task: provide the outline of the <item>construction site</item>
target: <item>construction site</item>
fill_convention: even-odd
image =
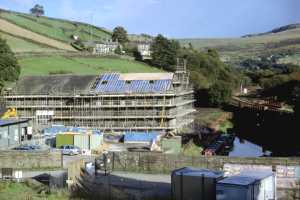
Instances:
[[[34,76],[29,76],[21,78],[14,87],[6,90],[4,97],[4,102],[6,109],[14,109],[19,119],[30,119],[35,130],[40,130],[55,124],[77,127],[93,128],[104,131],[153,131],[170,132],[176,134],[189,131],[193,124],[194,100],[193,90],[189,83],[189,75],[187,71],[185,62],[180,63],[178,62],[175,73],[127,73],[123,74],[110,72],[99,75],[88,75],[84,76],[70,75]]]

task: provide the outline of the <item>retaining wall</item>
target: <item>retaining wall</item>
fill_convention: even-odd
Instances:
[[[61,168],[62,166],[62,157],[60,152],[38,151],[40,152],[31,152],[9,151],[0,151],[0,169],[3,168],[24,169],[34,170],[39,169],[37,170],[44,169]]]

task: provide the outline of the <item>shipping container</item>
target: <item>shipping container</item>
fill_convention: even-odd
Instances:
[[[198,169],[187,167],[172,171],[171,181],[172,187],[172,199],[177,200],[216,200],[216,182],[223,178],[223,172],[216,171],[204,169]]]
[[[90,144],[89,135],[85,134],[76,134],[78,135],[74,135],[74,146],[76,146],[80,148],[81,149],[85,150],[89,150],[90,148]]]
[[[222,180],[218,181],[217,186],[217,200],[242,200],[240,199],[247,200],[272,200],[276,199],[276,178],[274,173],[270,172],[258,172],[260,171],[247,172],[245,171],[238,175],[229,177]]]
[[[96,150],[100,148],[102,146],[103,142],[103,134],[92,134],[94,135],[90,135],[90,149],[92,150]]]
[[[56,137],[56,147],[58,148],[64,145],[74,145],[74,134],[57,134]]]

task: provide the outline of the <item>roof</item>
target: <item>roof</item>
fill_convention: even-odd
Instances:
[[[53,94],[62,93],[72,93],[75,91],[83,91],[88,92],[91,86],[96,80],[97,76],[89,75],[81,75],[83,76],[75,75],[52,75],[50,76],[26,76],[21,78],[18,82],[16,86],[13,90],[16,94],[33,95]]]
[[[23,123],[30,121],[27,119],[3,119],[5,120],[1,119],[0,120],[0,127],[2,127],[12,125]]]
[[[264,179],[268,177],[273,176],[274,173],[271,171],[261,171],[255,170],[257,171],[243,171],[238,175],[241,176],[252,177],[260,180]]]
[[[243,171],[241,174],[234,176],[229,177],[222,180],[217,183],[223,184],[238,185],[240,185],[245,186],[253,184],[258,181],[262,180],[268,177],[273,176],[273,172],[267,171]]]
[[[150,142],[154,140],[158,137],[159,134],[156,132],[125,132],[124,141],[125,142]]]
[[[105,73],[100,76],[95,88],[95,93],[164,93],[171,89],[172,85],[173,73],[130,73],[126,74],[112,73]]]
[[[176,175],[193,176],[202,176],[212,178],[219,178],[224,176],[223,172],[216,171],[212,170],[205,169],[201,169],[189,167],[183,167],[185,168],[178,169],[173,171],[172,175]]]
[[[218,184],[224,184],[235,185],[246,186],[254,184],[254,183],[258,180],[252,177],[236,176],[232,176],[227,178],[226,178],[222,180],[218,181]]]

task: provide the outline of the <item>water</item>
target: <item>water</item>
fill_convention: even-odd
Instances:
[[[248,109],[238,109],[234,111],[233,119],[232,121],[234,125],[233,131],[238,138],[235,142],[234,149],[230,154],[230,156],[243,156],[241,157],[250,156],[262,156],[265,149],[272,152],[272,156],[281,156],[286,157],[299,155],[300,151],[300,134],[297,134],[297,130],[299,129],[299,120],[289,113],[282,113],[267,111],[260,111]],[[241,141],[239,138],[246,139]]]
[[[239,137],[236,137],[234,141],[233,149],[229,152],[228,156],[235,157],[259,157],[263,156],[268,152],[264,152],[262,147],[253,143],[249,141],[244,139],[240,139]]]

